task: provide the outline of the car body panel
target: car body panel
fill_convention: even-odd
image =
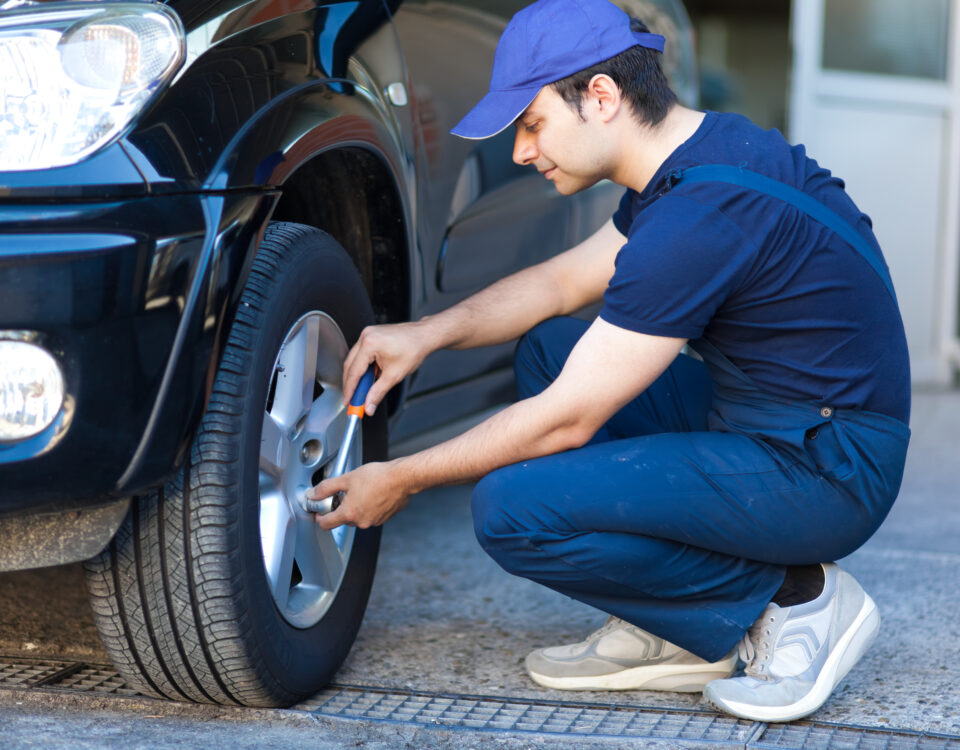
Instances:
[[[30,171],[8,172],[0,171],[0,202],[48,200],[95,200],[109,198],[134,198],[147,194],[150,189],[142,173],[130,158],[120,142],[116,142],[80,163],[60,168]],[[111,174],[110,181],[104,182],[104,174]]]

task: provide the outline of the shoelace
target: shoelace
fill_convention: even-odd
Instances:
[[[768,608],[763,614],[750,628],[738,644],[738,655],[745,664],[745,674],[763,680],[768,680],[769,676],[766,672],[768,662],[772,653],[772,639],[773,633],[771,626],[777,621]]]
[[[588,636],[587,640],[592,641],[596,640],[607,634],[612,630],[625,624],[623,620],[612,615],[610,615],[605,623],[597,630]]]

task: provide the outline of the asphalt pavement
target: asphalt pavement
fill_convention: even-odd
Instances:
[[[771,747],[960,747],[960,439],[960,391],[915,393],[912,423],[913,437],[901,496],[881,529],[862,549],[841,562],[876,600],[884,620],[880,638],[811,721],[784,728],[722,719],[695,695],[633,691],[618,693],[548,691],[533,684],[523,673],[522,658],[533,648],[576,640],[603,622],[604,615],[536,585],[507,575],[485,556],[473,537],[469,508],[470,486],[424,492],[384,529],[382,553],[367,615],[356,644],[335,681],[340,686],[293,710],[271,711],[192,706],[132,697],[0,687],[0,744],[6,747],[199,747],[214,742],[241,747],[569,747],[678,746]],[[0,575],[0,654],[106,662],[95,637],[76,565],[51,570]]]

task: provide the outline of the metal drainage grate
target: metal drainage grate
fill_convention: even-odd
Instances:
[[[63,676],[58,682],[47,686],[52,689],[89,692],[118,695],[133,696],[140,695],[135,690],[127,686],[118,673],[110,667],[84,664],[78,671]]]
[[[67,662],[37,659],[15,658],[8,657],[0,666],[0,686],[21,688],[41,686],[47,684],[61,674],[75,666],[73,662]]]
[[[636,737],[745,745],[761,725],[705,712],[580,703],[538,702],[484,697],[422,694],[357,687],[331,687],[297,707],[320,715],[446,727],[588,736]]]
[[[859,750],[960,750],[960,737],[903,731],[866,728],[811,722],[798,722],[791,724],[767,725],[759,738],[747,747],[754,748],[847,748]]]
[[[0,657],[0,687],[19,688],[37,688],[89,692],[122,695],[137,695],[136,691],[126,686],[119,674],[110,667],[79,662],[39,659],[20,657]]]
[[[536,701],[480,696],[435,694],[411,691],[398,691],[360,686],[332,686],[294,708],[330,717],[452,728],[577,736],[645,738],[763,750],[777,748],[795,750],[829,749],[858,750],[960,750],[960,736],[945,735],[814,722],[769,725],[741,720],[704,711],[574,702]],[[39,658],[0,656],[0,687],[137,696],[111,666]]]
[[[332,686],[296,708],[324,716],[475,730],[529,732],[575,736],[644,738],[755,749],[782,748],[801,750],[820,748],[852,750],[960,750],[960,737],[815,722],[770,725],[740,720],[703,711],[571,702],[531,701],[483,696],[441,695],[353,686]]]

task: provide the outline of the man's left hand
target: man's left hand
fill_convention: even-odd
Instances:
[[[317,522],[326,531],[342,525],[349,525],[363,529],[381,525],[407,505],[410,493],[398,479],[393,463],[367,463],[346,474],[323,481],[307,492],[308,499],[319,499],[330,496],[339,491],[343,493],[341,504],[335,511],[315,517]]]

